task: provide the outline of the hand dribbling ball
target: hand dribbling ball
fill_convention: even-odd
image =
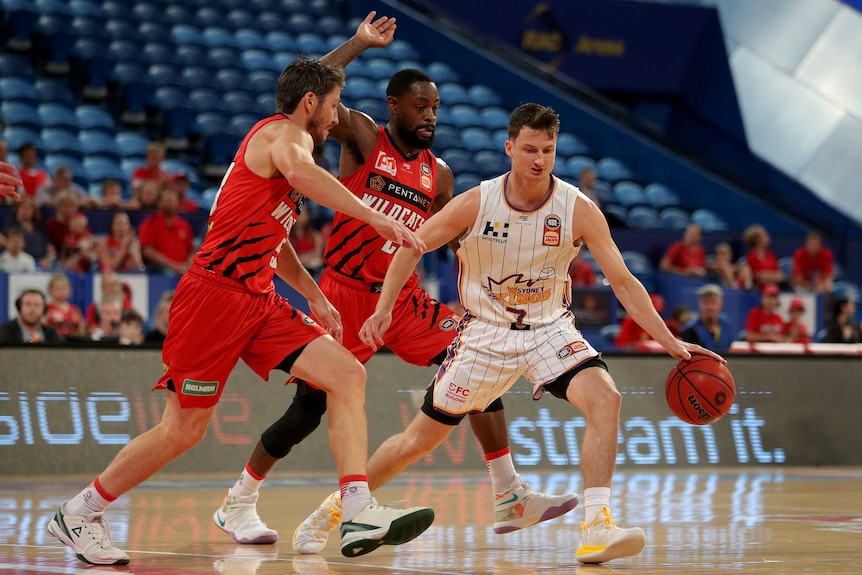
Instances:
[[[726,365],[707,355],[693,355],[690,360],[681,360],[674,367],[667,378],[665,388],[666,400],[672,412],[683,421],[696,425],[705,425],[713,423],[726,415],[733,403],[736,390],[734,379]]]

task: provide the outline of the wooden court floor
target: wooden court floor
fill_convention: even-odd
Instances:
[[[407,501],[435,508],[436,523],[418,539],[399,547],[385,547],[357,559],[341,557],[335,536],[320,556],[295,556],[289,544],[294,528],[332,488],[333,478],[277,476],[267,481],[258,506],[265,520],[282,535],[277,545],[239,546],[214,527],[211,516],[233,478],[208,476],[156,478],[117,501],[108,511],[115,542],[128,551],[132,561],[128,567],[86,567],[46,532],[46,525],[58,504],[86,482],[0,480],[0,574],[211,574],[250,575],[301,574],[512,575],[718,574],[727,572],[753,574],[862,574],[862,469],[836,468],[825,469],[773,467],[711,470],[617,471],[611,499],[617,520],[624,526],[641,526],[647,532],[648,546],[640,556],[597,566],[579,566],[574,558],[583,506],[556,520],[506,535],[495,535],[491,528],[490,482],[484,475],[428,476],[409,475],[376,493],[381,502]],[[579,476],[560,473],[522,474],[536,488],[546,492],[583,491]]]

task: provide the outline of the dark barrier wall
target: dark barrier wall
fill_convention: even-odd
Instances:
[[[665,404],[662,386],[674,360],[666,357],[607,356],[611,370],[624,397],[619,438],[619,467],[769,465],[861,465],[862,451],[858,447],[862,401],[859,359],[845,358],[744,357],[730,360],[739,392],[730,415],[708,427],[693,427],[676,420]],[[0,349],[0,476],[85,474],[98,473],[128,440],[155,424],[164,408],[164,393],[148,391],[161,372],[159,352],[138,350],[42,350]],[[264,427],[281,415],[294,394],[281,372],[273,372],[270,382],[264,383],[241,364],[231,379],[203,443],[167,467],[166,472],[233,472],[241,469]],[[505,398],[512,452],[519,469],[563,470],[577,465],[585,421],[581,414],[564,402],[547,395],[537,403],[530,399],[529,385],[523,380]],[[392,355],[380,355],[369,364],[367,411],[370,422],[369,445],[373,448],[394,432],[401,431],[415,414],[433,370],[407,366]],[[440,448],[417,464],[413,470],[482,470],[484,461],[468,425],[460,425]],[[335,472],[324,425],[291,454],[279,471]]]

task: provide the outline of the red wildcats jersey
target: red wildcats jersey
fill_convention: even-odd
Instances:
[[[266,178],[254,174],[243,161],[249,139],[265,124],[275,121],[291,121],[281,115],[275,115],[259,121],[244,139],[224,177],[211,210],[205,239],[193,261],[195,265],[241,282],[253,293],[264,293],[274,289],[273,280],[278,257],[288,237],[304,198],[284,177]]]
[[[384,127],[379,127],[377,145],[364,164],[352,175],[340,181],[368,206],[401,222],[413,232],[428,218],[435,197],[437,164],[435,156],[428,150],[422,150],[417,158],[408,161],[394,145]],[[382,282],[397,246],[379,236],[376,230],[367,224],[341,213],[335,213],[332,230],[324,251],[325,265],[342,274],[368,283]]]

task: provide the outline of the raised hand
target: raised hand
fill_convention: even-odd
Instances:
[[[374,20],[376,12],[372,10],[358,27],[356,32],[355,37],[363,41],[369,47],[386,47],[393,41],[396,28],[396,19],[383,16]]]

